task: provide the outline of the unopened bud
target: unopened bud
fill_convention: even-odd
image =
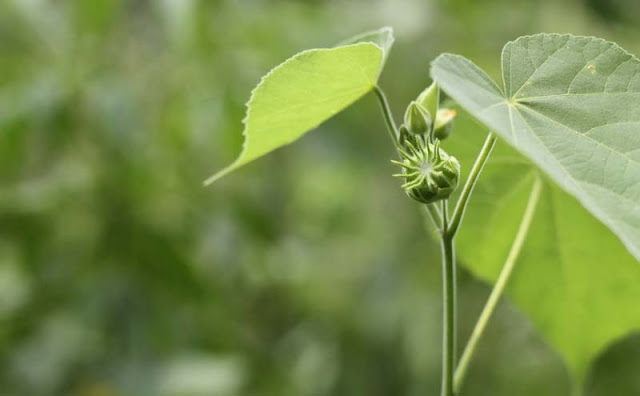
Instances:
[[[423,135],[430,132],[432,124],[431,116],[427,110],[416,102],[412,101],[407,108],[404,118],[405,123],[404,124],[408,131],[417,135]]]
[[[421,93],[415,101],[430,113],[428,114],[434,115],[438,112],[439,94],[439,88],[435,81]]]
[[[434,127],[434,137],[437,139],[443,140],[447,138],[450,134],[452,130],[454,118],[455,118],[458,112],[454,109],[450,109],[445,108],[438,110]]]

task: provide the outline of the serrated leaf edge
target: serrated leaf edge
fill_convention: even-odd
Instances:
[[[272,69],[260,79],[259,83],[252,89],[249,99],[245,105],[246,109],[245,116],[242,120],[243,128],[242,134],[244,139],[241,151],[234,162],[208,178],[203,182],[203,186],[208,186],[244,164],[242,160],[247,150],[249,140],[248,129],[248,120],[250,116],[251,106],[254,100],[255,93],[262,87],[265,80],[271,76],[276,71],[292,62],[298,58],[312,52],[330,51],[339,48],[345,48],[367,46],[372,46],[381,51],[382,58],[378,74],[379,77],[384,65],[385,49],[373,42],[362,42],[353,44],[329,48],[322,48],[308,49],[297,53]],[[369,90],[374,88],[377,83],[373,82]],[[372,31],[361,34],[362,37],[374,31]],[[392,36],[391,45],[394,40]]]

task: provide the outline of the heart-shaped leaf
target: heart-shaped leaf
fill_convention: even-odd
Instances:
[[[640,260],[640,61],[617,45],[598,38],[551,34],[540,34],[520,38],[505,45],[502,55],[503,89],[469,60],[457,55],[445,54],[437,58],[432,65],[432,74],[442,89],[475,117],[528,157],[561,187],[579,200],[582,205],[614,232],[636,258]]]
[[[543,177],[542,191],[533,216],[533,220],[506,291],[507,295],[532,321],[543,336],[564,358],[578,386],[582,383],[594,359],[616,340],[640,328],[640,286],[640,266],[616,236],[594,217],[574,198],[559,188],[549,178]],[[461,264],[479,278],[492,283],[496,281],[512,244],[526,206],[535,179],[541,176],[539,170],[521,154],[499,141],[476,186],[456,242]],[[462,111],[456,122],[455,138],[446,141],[447,149],[459,159],[463,170],[469,171],[484,138],[478,131],[477,125]]]
[[[328,49],[312,49],[297,54],[269,72],[253,91],[247,106],[247,114],[243,121],[245,142],[240,156],[229,166],[208,179],[204,184],[209,184],[232,171],[276,149],[292,142],[350,105],[375,87],[389,50],[393,42],[392,30],[388,27],[377,31],[369,32],[349,40],[347,44]]]

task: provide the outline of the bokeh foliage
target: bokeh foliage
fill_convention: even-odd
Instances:
[[[499,66],[495,55],[508,39],[543,30],[602,36],[640,54],[637,27],[628,23],[633,6],[617,19],[601,12],[606,1],[503,0],[477,1],[377,0],[373,2],[302,1],[90,0],[6,0],[0,3],[0,391],[8,395],[389,395],[437,394],[440,367],[440,276],[437,246],[427,237],[418,211],[390,176],[392,151],[374,98],[367,97],[296,144],[243,169],[209,190],[200,185],[209,172],[230,162],[239,151],[244,104],[252,87],[266,71],[301,49],[329,45],[358,32],[385,25],[394,26],[398,39],[381,80],[397,113],[428,84],[428,63],[441,51],[462,53],[496,76]],[[491,324],[471,369],[467,387],[476,395],[567,395],[570,381],[561,360],[514,305],[505,300]],[[601,357],[590,373],[588,395],[640,395],[638,351],[639,337],[624,339]],[[488,292],[488,287],[460,271],[461,341],[465,340]],[[479,141],[469,141],[469,151],[479,147]]]

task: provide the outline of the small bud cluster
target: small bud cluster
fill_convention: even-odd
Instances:
[[[455,110],[447,109],[438,109],[439,92],[438,87],[434,83],[423,92],[416,100],[411,102],[407,108],[404,118],[404,123],[400,128],[399,144],[398,151],[402,157],[402,161],[391,161],[403,168],[403,173],[393,176],[404,178],[405,182],[402,186],[410,197],[422,203],[431,203],[448,198],[457,186],[460,173],[460,165],[456,158],[446,153],[440,146],[440,141],[446,138],[451,134],[452,122],[456,114]]]

